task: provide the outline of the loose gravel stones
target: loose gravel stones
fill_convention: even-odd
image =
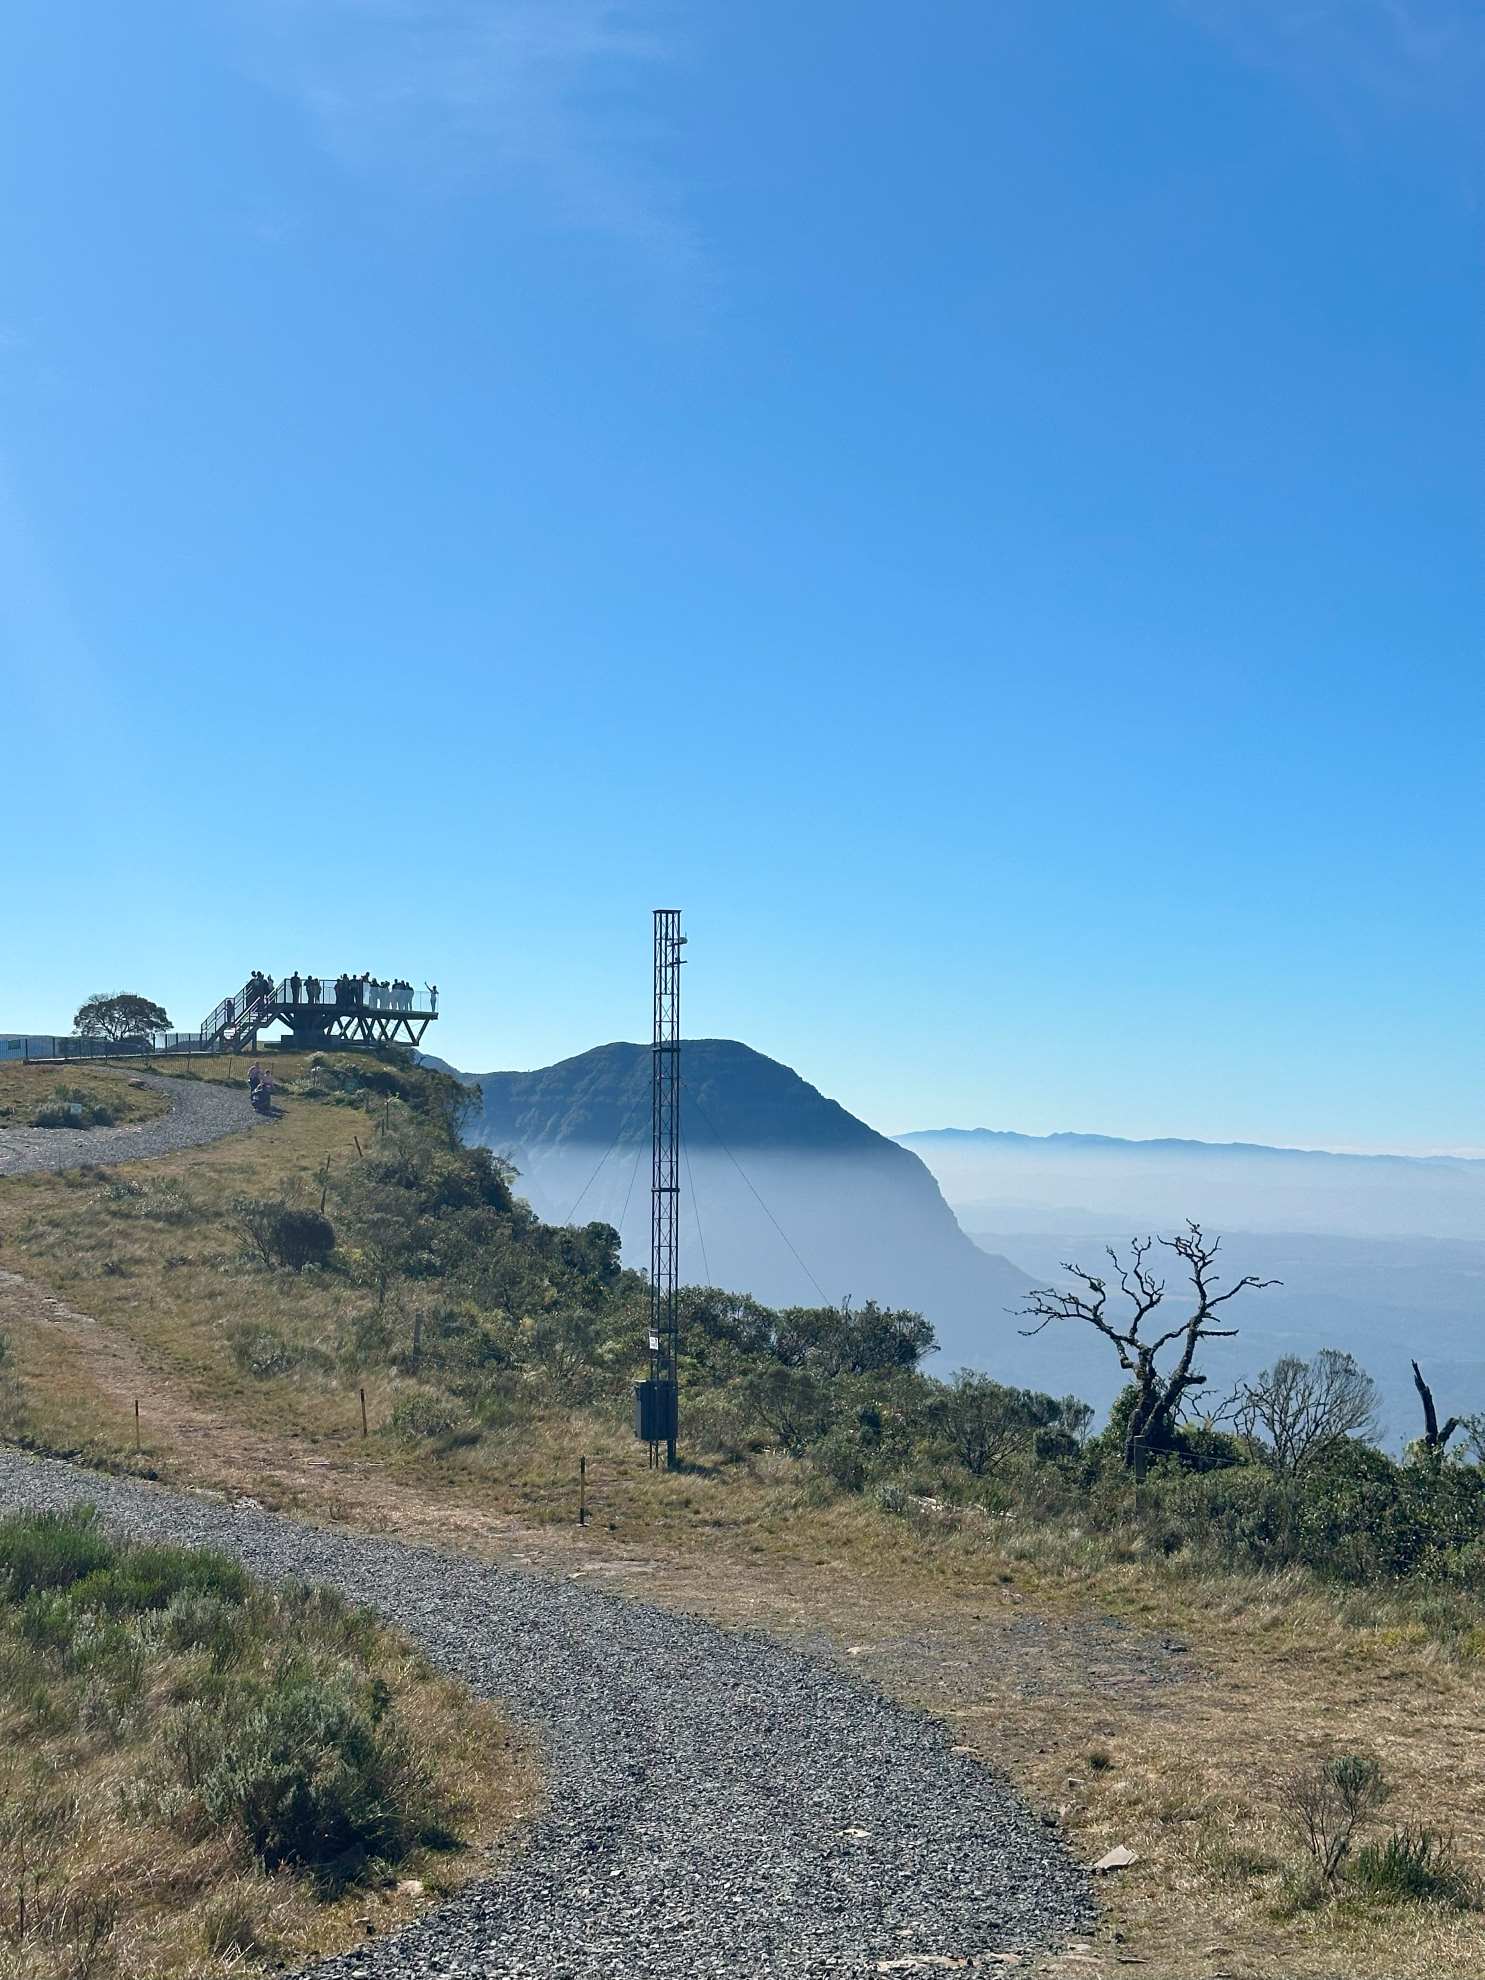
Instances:
[[[203,1145],[252,1126],[258,1118],[245,1092],[213,1082],[175,1079],[153,1074],[138,1074],[145,1084],[172,1096],[171,1112],[152,1121],[89,1129],[0,1128],[0,1176],[69,1169],[88,1164],[106,1165],[167,1155],[189,1147]]]
[[[418,1641],[436,1665],[505,1705],[541,1737],[550,1767],[549,1805],[512,1863],[403,1931],[312,1969],[318,1980],[475,1980],[475,1976],[653,1976],[655,1980],[800,1980],[876,1973],[912,1955],[966,1956],[1063,1944],[1093,1922],[1085,1876],[1005,1784],[960,1752],[937,1721],[901,1708],[831,1666],[765,1640],[553,1577],[495,1567],[393,1542],[307,1528],[261,1511],[81,1472],[60,1463],[0,1451],[0,1501],[7,1509],[92,1503],[117,1530],[228,1550],[260,1575],[307,1577],[372,1606]]]

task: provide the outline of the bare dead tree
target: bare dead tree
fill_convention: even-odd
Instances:
[[[1452,1415],[1440,1430],[1432,1391],[1422,1374],[1418,1363],[1414,1360],[1411,1364],[1415,1384],[1423,1406],[1425,1425],[1424,1437],[1420,1440],[1427,1458],[1436,1462],[1441,1461],[1451,1437],[1463,1426],[1461,1418]]]
[[[1231,1417],[1235,1428],[1254,1456],[1282,1475],[1294,1476],[1349,1437],[1376,1433],[1378,1393],[1374,1381],[1347,1352],[1323,1348],[1309,1362],[1294,1356],[1283,1357],[1252,1381],[1242,1381],[1218,1414]]]
[[[1239,1329],[1220,1325],[1227,1304],[1244,1291],[1280,1283],[1247,1275],[1220,1292],[1221,1278],[1215,1268],[1222,1239],[1207,1239],[1200,1225],[1189,1221],[1184,1232],[1168,1238],[1133,1239],[1127,1261],[1111,1246],[1106,1249],[1113,1268],[1112,1277],[1101,1277],[1067,1261],[1062,1267],[1077,1284],[1069,1289],[1049,1287],[1033,1290],[1020,1312],[1038,1323],[1022,1333],[1034,1337],[1054,1321],[1075,1320],[1090,1325],[1110,1342],[1137,1392],[1126,1431],[1124,1462],[1132,1469],[1138,1440],[1153,1450],[1170,1449],[1178,1412],[1188,1391],[1205,1384],[1208,1377],[1195,1366],[1198,1348],[1205,1339],[1234,1337]],[[1190,1288],[1186,1317],[1160,1332],[1153,1317],[1166,1299],[1167,1287],[1147,1262],[1157,1243],[1184,1263]],[[1175,1348],[1174,1363],[1161,1370],[1156,1357],[1166,1348]]]

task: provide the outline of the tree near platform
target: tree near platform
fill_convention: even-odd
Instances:
[[[80,1036],[104,1039],[112,1043],[171,1029],[165,1008],[152,1000],[134,993],[99,994],[89,998],[80,1008],[74,1017],[74,1029]]]

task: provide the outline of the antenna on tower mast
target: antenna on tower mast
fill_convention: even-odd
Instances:
[[[654,974],[652,1068],[652,1205],[650,1286],[649,1379],[636,1388],[635,1433],[649,1445],[651,1467],[658,1469],[663,1442],[667,1469],[677,1467],[678,1394],[677,1390],[680,1124],[680,973],[682,962],[681,910],[654,909]]]

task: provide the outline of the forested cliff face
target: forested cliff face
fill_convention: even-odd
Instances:
[[[1004,1259],[984,1253],[965,1236],[923,1162],[828,1099],[788,1068],[733,1040],[687,1040],[682,1049],[682,1278],[750,1293],[769,1304],[870,1299],[917,1309],[932,1320],[942,1344],[940,1367],[969,1360],[1012,1371],[1031,1362],[1010,1315],[1031,1282]],[[621,1231],[627,1264],[649,1263],[651,1056],[650,1047],[615,1042],[538,1071],[462,1075],[479,1086],[482,1102],[465,1135],[508,1156],[522,1173],[518,1188],[545,1220],[609,1221]]]

